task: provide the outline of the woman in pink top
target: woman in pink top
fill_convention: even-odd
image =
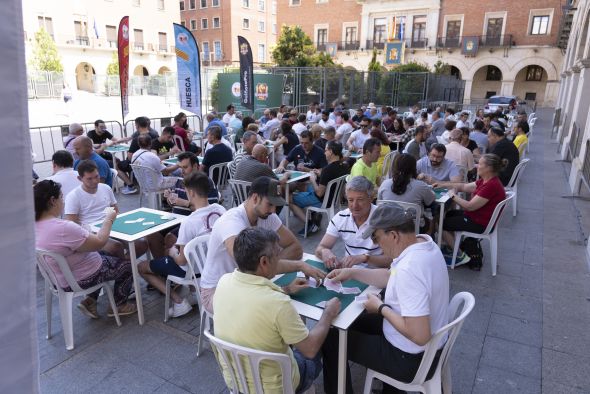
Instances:
[[[119,315],[127,315],[136,312],[135,304],[126,302],[133,285],[131,265],[129,261],[124,261],[117,258],[99,253],[108,241],[112,225],[116,215],[114,211],[107,213],[105,220],[99,232],[95,235],[74,222],[61,219],[64,206],[63,195],[60,184],[50,180],[45,180],[36,184],[34,188],[36,247],[44,250],[62,255],[66,260],[78,284],[84,289],[106,281],[114,280],[114,296]],[[96,301],[100,291],[91,294],[78,305],[82,313],[92,318],[98,318]],[[67,291],[71,290],[68,285],[56,262],[48,259],[47,263],[50,269],[54,272],[60,286]],[[107,316],[113,316],[110,307]]]

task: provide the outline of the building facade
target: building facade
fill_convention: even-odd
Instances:
[[[464,102],[468,104],[482,104],[492,95],[514,95],[526,100],[535,101],[540,105],[551,106],[556,104],[559,72],[564,54],[558,46],[562,7],[560,0],[532,0],[524,3],[505,0],[485,1],[447,0],[417,0],[413,2],[394,0],[385,2],[377,0],[359,0],[355,2],[344,0],[281,0],[279,4],[278,24],[299,25],[314,41],[319,51],[336,47],[332,53],[336,62],[366,71],[374,49],[378,51],[378,61],[385,63],[385,47],[387,42],[395,40],[404,42],[402,63],[413,61],[424,64],[432,69],[438,62],[447,64],[451,73],[465,80]],[[348,35],[343,32],[349,27],[357,26],[358,45],[345,45]],[[297,6],[302,12],[292,15]]]
[[[23,19],[26,56],[31,57],[35,33],[43,27],[51,36],[55,42],[63,65],[66,81],[71,87],[92,92],[96,91],[96,75],[107,75],[107,68],[117,50],[117,34],[120,20],[124,15],[129,15],[130,39],[130,76],[140,77],[166,73],[176,69],[176,59],[174,53],[173,23],[180,23],[178,4],[176,0],[106,0],[102,1],[80,0],[76,1],[62,0],[51,1],[33,0],[23,0]]]
[[[270,53],[276,42],[278,28],[276,23],[277,5],[276,0],[179,0],[181,22],[192,32],[196,39],[201,53],[202,65],[207,66],[226,66],[239,63],[239,54],[237,42],[237,35],[245,37],[252,47],[254,63],[263,64],[271,62]]]

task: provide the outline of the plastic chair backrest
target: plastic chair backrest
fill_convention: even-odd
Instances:
[[[56,291],[61,290],[62,288],[57,279],[55,271],[60,270],[68,285],[73,292],[83,291],[74,277],[68,264],[64,256],[41,249],[36,249],[37,264],[43,277],[51,283]]]
[[[242,204],[248,197],[249,189],[251,185],[251,182],[241,181],[233,179],[229,179],[229,184],[233,195],[238,205]]]
[[[520,177],[521,173],[523,173],[526,167],[530,161],[531,160],[527,158],[523,158],[520,162],[515,168],[509,182],[508,183],[506,187],[510,188],[514,187],[517,183]]]
[[[342,191],[342,189],[346,181],[348,175],[344,175],[340,177],[332,180],[327,184],[321,208],[324,209],[328,209],[332,207],[337,203]]]
[[[466,167],[461,165],[456,165],[457,169],[459,170],[464,182],[466,183],[468,179],[468,171]]]
[[[534,117],[536,120],[536,114],[535,112],[531,112],[533,113],[529,114],[527,121],[528,119],[528,123],[532,123],[531,122]]]
[[[173,135],[173,139],[175,144],[180,150],[185,151],[186,149],[184,145],[184,141],[182,137],[178,135]]]
[[[416,234],[419,234],[422,215],[422,206],[419,205],[414,203],[401,201],[391,200],[377,200],[377,205],[385,203],[394,203],[398,204],[404,208],[405,209],[412,208],[416,210],[415,226],[415,230]]]
[[[482,234],[487,235],[493,232],[502,215],[504,211],[504,208],[507,203],[514,198],[514,192],[510,191],[506,191],[506,197],[502,202],[498,203],[494,210],[490,220],[485,230]]]
[[[230,162],[225,162],[223,163],[216,164],[208,168],[208,174],[209,178],[213,180],[216,186],[217,190],[221,190],[227,183],[229,173],[228,166]]]
[[[353,131],[353,130],[350,131],[343,134],[340,142],[342,143],[343,147],[346,147],[346,144],[351,135]]]
[[[387,179],[390,177],[393,163],[396,157],[399,153],[399,151],[395,150],[396,151],[392,151],[385,156],[384,159],[382,170],[382,177],[383,179]]]
[[[528,146],[528,142],[523,142],[518,148],[519,153],[519,157],[522,159],[520,160],[524,159],[526,154],[526,150]]]
[[[437,351],[440,343],[448,333],[447,339],[440,356],[437,368],[439,370],[448,362],[451,350],[466,318],[474,308],[475,302],[474,296],[468,292],[460,292],[451,299],[448,309],[449,323],[438,330],[432,337],[426,346],[422,360],[417,372],[413,380],[410,384],[419,385],[423,384],[426,379]],[[462,310],[458,310],[462,303]]]
[[[189,264],[187,264],[187,271],[185,279],[189,279],[196,276],[195,273],[202,273],[207,254],[207,245],[211,234],[205,234],[193,239],[186,244],[184,248],[184,254]],[[195,281],[198,283],[201,281],[197,280]]]
[[[160,191],[160,179],[161,173],[159,173],[155,170],[149,167],[138,164],[131,164],[133,171],[134,176],[137,180],[140,187],[142,193]]]
[[[270,361],[275,362],[281,367],[282,381],[282,393],[294,393],[294,390],[291,378],[291,361],[289,356],[285,354],[267,352],[236,345],[220,339],[212,335],[208,330],[203,333],[210,340],[211,346],[221,369],[230,375],[231,383],[231,392],[249,394],[250,392],[246,375],[247,371],[244,367],[248,366],[251,372],[250,377],[254,380],[250,382],[254,387],[256,393],[265,393],[260,376],[260,365],[262,361]]]

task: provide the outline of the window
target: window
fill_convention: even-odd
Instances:
[[[211,7],[219,7],[220,5],[220,0],[212,0],[211,5]]]
[[[243,21],[243,29],[249,29],[249,20],[248,18],[244,18]]]
[[[278,24],[274,23],[272,25],[272,34],[277,34],[277,25]]]
[[[420,16],[414,16],[413,19],[412,43],[412,47],[424,47],[426,42],[425,34],[426,30],[426,15]]]
[[[206,8],[207,8],[207,0],[200,0],[200,7],[201,9]]]
[[[450,39],[458,39],[460,35],[461,27],[461,20],[452,20],[447,22],[447,27],[446,34],[447,40]]]
[[[300,6],[301,4],[301,0],[290,0],[290,4],[288,5],[293,6]]]
[[[502,77],[502,74],[500,70],[495,66],[487,66],[486,76],[486,80],[489,81],[501,81]]]
[[[265,22],[263,21],[259,21],[258,24],[258,31],[261,32],[265,32]]]
[[[144,30],[138,29],[134,29],[134,41],[135,39],[134,48],[137,50],[144,50],[143,31]]]
[[[249,0],[242,0],[242,6],[245,8],[249,8]]]
[[[532,21],[532,25],[530,35],[547,35],[549,32],[549,25],[550,15],[541,15],[539,16],[533,16]]]
[[[117,27],[115,26],[107,25],[106,28],[106,36],[108,45],[112,48],[116,48],[117,46]]]
[[[133,0],[132,3],[133,5],[138,7],[142,4],[140,4],[140,0]]]
[[[317,44],[320,45],[325,45],[327,41],[328,33],[328,29],[324,28],[320,28],[322,29],[317,29]]]
[[[214,51],[215,61],[221,61],[222,59],[221,42],[219,41],[215,41],[214,44]]]
[[[185,27],[186,27],[186,21],[184,20],[182,20],[181,23],[182,26]]]
[[[190,21],[190,30],[197,30],[197,27],[196,20],[192,19]]]
[[[214,17],[213,20],[213,28],[220,28],[220,18],[218,17]]]
[[[532,65],[527,67],[526,76],[526,81],[542,81],[544,69],[541,67],[536,65]]]
[[[406,21],[406,17],[404,16],[400,16],[396,18],[396,23],[395,30],[394,34],[396,39],[402,40],[405,38],[404,35],[406,30],[405,27]]]
[[[76,21],[74,21],[75,35],[75,40],[76,44],[88,46],[89,44],[89,38],[87,34],[87,27],[86,22]]]
[[[179,5],[180,11],[184,11],[185,9],[185,4],[184,0],[183,0],[179,2]]]
[[[316,3],[328,3],[328,0],[316,0]]]
[[[345,50],[358,49],[357,31],[357,27],[355,26],[346,26],[345,29],[345,37],[344,48]]]
[[[206,30],[204,29],[208,29],[208,20],[207,18],[203,18],[202,20],[201,18],[201,29]]]
[[[265,0],[258,0],[258,10],[261,11],[265,11]]]
[[[527,92],[526,91],[524,100],[531,101],[536,101],[536,92]]]
[[[499,17],[497,18],[489,18],[487,21],[485,43],[489,45],[499,45],[501,41],[501,38],[504,18]]]
[[[203,53],[204,61],[210,61],[210,53],[209,42],[204,42],[202,43],[203,47]]]
[[[384,44],[386,37],[386,18],[375,18],[374,21],[374,25],[373,40],[375,48],[380,48],[381,50],[384,46]]]
[[[39,28],[43,28],[54,40],[54,36],[52,18],[48,17],[39,16],[38,18]]]
[[[193,10],[194,9],[196,8],[196,0],[189,0],[189,9]]]
[[[158,35],[158,41],[159,45],[158,50],[162,52],[167,52],[168,48],[167,47],[167,34],[164,32],[159,32]]]
[[[165,0],[158,0],[157,2],[158,6],[158,10],[164,10],[165,8]]]
[[[485,99],[488,99],[496,95],[496,91],[486,91]]]
[[[258,44],[258,62],[261,63],[265,63],[266,61],[266,51],[265,44]]]

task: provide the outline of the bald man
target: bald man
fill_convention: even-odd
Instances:
[[[273,178],[277,178],[277,175],[272,170],[268,164],[268,150],[263,144],[256,144],[253,149],[251,156],[245,156],[238,164],[236,168],[235,179],[243,181],[252,182],[256,179],[262,176],[267,176]],[[283,186],[289,178],[288,173],[282,176],[280,182]]]
[[[77,137],[82,135],[84,131],[83,126],[78,123],[73,123],[69,125],[69,133],[67,136],[63,137],[63,141],[64,147],[67,151],[71,153],[74,159],[78,159],[73,146],[73,142]]]
[[[78,158],[74,164],[74,169],[76,170],[78,165],[81,160],[91,160],[95,162],[98,168],[101,183],[105,183],[111,188],[113,180],[111,169],[108,164],[108,162],[95,152],[93,148],[93,142],[88,136],[79,136],[74,139],[73,143],[72,143],[76,154]]]

